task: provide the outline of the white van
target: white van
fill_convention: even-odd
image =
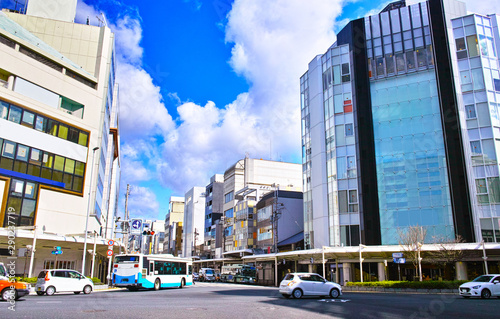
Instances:
[[[39,273],[35,289],[37,295],[42,296],[44,293],[50,296],[57,292],[74,292],[76,295],[83,291],[85,294],[89,294],[94,290],[94,285],[91,279],[84,276],[80,273],[74,270],[60,269],[55,269],[53,270],[43,270]]]
[[[201,268],[200,272],[199,273],[200,281],[211,281],[211,282],[215,281],[215,273],[214,269],[210,268]]]

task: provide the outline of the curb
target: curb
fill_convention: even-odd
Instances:
[[[367,292],[390,293],[394,293],[417,294],[458,294],[458,289],[426,289],[404,288],[394,288],[372,287],[351,287],[343,286],[343,292]]]

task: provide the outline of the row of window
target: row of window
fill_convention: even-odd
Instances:
[[[59,72],[63,72],[63,67],[57,63],[43,56],[38,53],[20,45],[19,52],[36,60],[46,65]],[[93,89],[97,89],[97,85],[93,82],[83,77],[76,73],[66,69],[66,75]],[[3,36],[0,36],[0,42],[14,49],[15,49],[15,42]]]
[[[26,127],[58,137],[83,146],[87,147],[88,143],[88,133],[39,114],[8,103],[0,100],[0,118],[22,125]]]
[[[155,261],[154,264],[154,268],[155,274],[162,275],[186,275],[187,273],[186,263],[178,262],[167,262]]]
[[[7,140],[0,139],[0,147],[1,151],[0,164],[0,168],[50,180],[66,184],[63,188],[74,191],[82,194],[85,169],[85,163],[53,154]]]
[[[430,45],[425,48],[418,49],[413,51],[408,51],[404,53],[388,54],[384,57],[378,57],[374,59],[368,59],[369,78],[379,78],[399,74],[404,74],[408,72],[415,71],[418,69],[423,69],[434,66],[433,49]]]

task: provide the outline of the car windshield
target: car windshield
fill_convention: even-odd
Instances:
[[[206,274],[209,275],[213,275],[214,273],[214,271],[212,270],[206,270]]]
[[[482,276],[480,276],[474,279],[473,282],[489,282],[493,277],[494,276],[484,275]]]

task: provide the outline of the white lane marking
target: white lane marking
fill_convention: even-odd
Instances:
[[[323,302],[329,303],[332,302],[339,302],[343,303],[348,302],[351,300],[337,299],[322,299],[318,301]]]

